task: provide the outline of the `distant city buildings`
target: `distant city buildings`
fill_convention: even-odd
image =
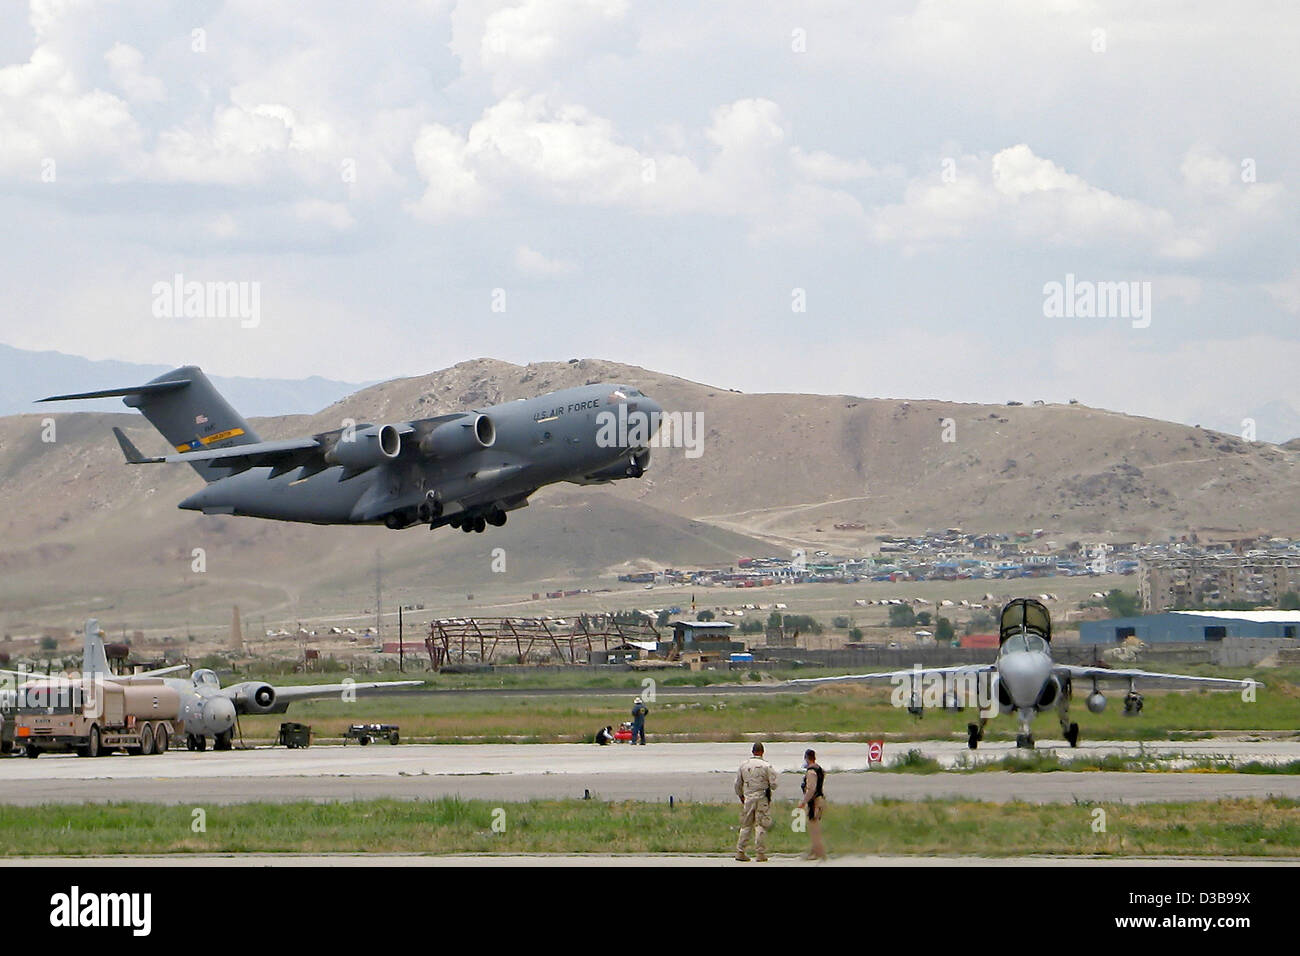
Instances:
[[[1286,593],[1300,591],[1300,554],[1291,548],[1242,554],[1207,552],[1143,556],[1139,565],[1139,595],[1143,612],[1154,613],[1170,610],[1234,604],[1276,606]]]

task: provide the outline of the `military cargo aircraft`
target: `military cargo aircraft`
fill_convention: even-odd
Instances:
[[[634,387],[616,384],[593,384],[483,408],[423,419],[383,424],[344,424],[339,429],[296,439],[263,442],[197,367],[185,365],[140,386],[51,396],[41,402],[121,396],[128,407],[138,408],[175,449],[175,453],[146,458],[119,428],[113,430],[129,464],[189,463],[207,485],[178,504],[184,510],[318,524],[383,524],[394,530],[425,523],[431,530],[446,525],[481,534],[487,525],[503,526],[509,511],[526,506],[530,496],[542,486],[563,481],[586,485],[642,476],[649,464],[649,442],[659,422],[661,407]],[[612,413],[625,421],[630,414],[652,426],[615,431],[601,427],[598,417]]]
[[[357,691],[418,685],[423,682],[418,680],[299,685],[278,688],[265,682],[249,681],[222,688],[216,673],[209,669],[196,669],[189,678],[162,676],[189,668],[184,664],[127,675],[114,675],[109,667],[104,645],[104,633],[93,618],[85,624],[82,671],[83,678],[100,678],[128,684],[135,680],[161,678],[167,686],[178,692],[180,699],[180,718],[184,723],[187,748],[193,751],[206,751],[208,736],[213,737],[213,750],[230,750],[233,745],[237,716],[248,714],[282,714],[293,701],[339,697]],[[41,675],[30,672],[0,671],[23,678],[33,678]]]
[[[978,694],[978,684],[982,679],[989,688],[989,712],[995,698],[998,712],[1018,715],[1017,747],[1034,747],[1031,722],[1038,713],[1056,708],[1063,736],[1072,748],[1078,746],[1079,726],[1070,719],[1069,707],[1075,682],[1091,682],[1091,691],[1084,702],[1091,713],[1101,714],[1108,702],[1098,685],[1104,682],[1128,683],[1123,712],[1133,717],[1142,711],[1144,700],[1134,687],[1137,681],[1183,682],[1244,688],[1262,686],[1260,681],[1147,672],[1138,670],[1054,663],[1051,653],[1051,618],[1047,607],[1035,599],[1017,598],[1003,606],[1000,616],[1000,649],[995,663],[967,665],[795,680],[790,685],[845,681],[889,680],[899,685],[910,680],[909,710],[920,715],[922,689],[916,684],[932,681],[939,687],[944,708],[956,710]],[[980,722],[968,724],[968,748],[976,749],[990,717],[981,712]]]

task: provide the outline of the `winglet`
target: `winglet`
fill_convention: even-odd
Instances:
[[[145,458],[119,427],[113,427],[112,431],[122,450],[128,464],[157,463],[163,462],[164,458]]]

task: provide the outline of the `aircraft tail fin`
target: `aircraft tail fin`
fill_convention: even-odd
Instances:
[[[53,396],[39,400],[43,402],[122,396],[125,406],[137,408],[171,444],[176,452],[216,449],[259,442],[260,438],[243,417],[223,398],[204,373],[197,366],[183,366],[139,386]],[[229,471],[213,467],[212,462],[192,462],[191,466],[206,481],[211,482],[228,475]],[[129,463],[148,462],[122,434],[118,438]]]
[[[84,636],[82,673],[90,676],[103,675],[110,675],[110,671],[104,645],[103,633],[100,629],[98,620],[91,619],[86,622]]]

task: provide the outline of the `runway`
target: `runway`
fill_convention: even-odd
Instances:
[[[747,743],[672,743],[640,747],[581,744],[387,745],[194,753],[182,751],[147,757],[114,756],[91,759],[60,755],[0,760],[0,803],[31,805],[40,803],[138,800],[178,804],[216,804],[261,801],[461,798],[518,801],[561,798],[620,800],[730,802],[734,770],[750,751]],[[860,743],[817,743],[819,761],[832,775],[827,788],[834,802],[950,797],[1005,802],[1164,802],[1241,797],[1283,796],[1300,799],[1300,776],[1229,773],[1004,772],[913,774],[866,770],[866,746]],[[1300,759],[1300,740],[1218,740],[1171,743],[1097,742],[1067,752],[1078,757],[1138,753],[1279,763]],[[1011,743],[992,743],[971,754],[960,742],[934,741],[886,745],[887,762],[914,748],[950,767],[960,760],[999,760],[1016,751]],[[804,742],[775,742],[766,754],[783,775],[777,798],[796,794]]]
[[[1253,867],[1293,865],[1298,861],[1285,858],[1131,857],[1063,856],[905,856],[859,855],[836,856],[823,863],[809,863],[799,856],[773,854],[766,864],[736,862],[727,854],[555,854],[515,855],[461,854],[447,855],[407,854],[186,854],[159,856],[43,857],[0,857],[0,867],[120,867],[137,868],[286,867],[525,867],[738,867],[756,870],[794,866],[810,868],[831,867],[989,867],[1008,868],[1047,866],[1132,868],[1159,867]]]

